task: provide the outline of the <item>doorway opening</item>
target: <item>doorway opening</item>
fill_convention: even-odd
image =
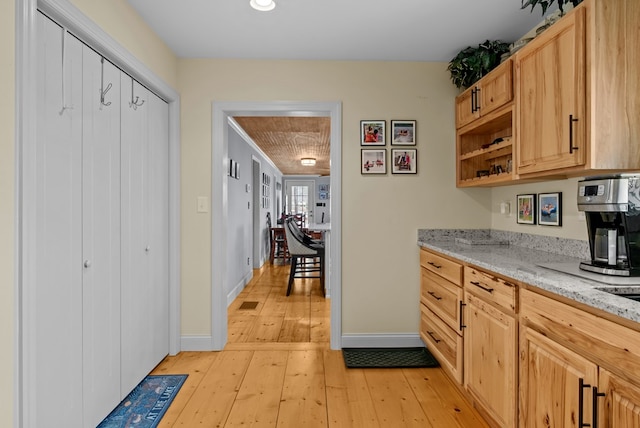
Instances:
[[[341,177],[341,103],[335,102],[213,102],[212,176],[212,253],[211,304],[212,310],[211,323],[211,348],[215,350],[223,350],[228,338],[226,279],[227,275],[227,226],[229,214],[228,207],[228,187],[226,174],[228,170],[228,122],[235,116],[308,116],[329,117],[331,121],[331,151],[330,184],[335,202],[331,204],[331,239],[329,244],[331,255],[330,263],[331,267],[328,279],[331,289],[331,320],[330,345],[332,349],[340,349],[341,345]]]

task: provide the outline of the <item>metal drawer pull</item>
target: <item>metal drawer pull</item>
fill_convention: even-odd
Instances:
[[[459,328],[460,332],[463,328],[466,328],[466,326],[463,321],[463,309],[466,305],[461,299],[459,305],[460,307],[459,324]]]
[[[437,300],[441,300],[443,298],[438,296],[432,291],[428,291],[428,295],[429,294]]]
[[[427,332],[431,338],[436,342],[434,343],[438,343],[442,341],[441,340],[436,338],[433,332],[429,331],[427,331]]]
[[[586,427],[590,427],[590,424],[585,424],[583,415],[584,411],[584,388],[591,388],[591,384],[585,384],[583,378],[579,378],[579,385],[578,418],[578,427],[581,428]]]
[[[480,282],[472,281],[470,283],[478,287],[487,292],[491,293],[495,290],[492,288],[483,286]]]
[[[592,403],[593,409],[592,408],[593,414],[592,428],[597,428],[598,424],[598,398],[600,397],[604,397],[606,393],[600,393],[599,394],[598,389],[595,385],[593,388],[593,405]]]
[[[432,262],[428,262],[428,264],[433,266],[434,267],[438,269],[442,268],[442,266],[440,265],[436,265],[436,264]]]

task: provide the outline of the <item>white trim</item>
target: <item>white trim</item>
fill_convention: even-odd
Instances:
[[[211,349],[212,338],[208,335],[185,335],[181,337],[181,351],[189,351],[193,352],[198,351],[210,351]]]
[[[423,347],[425,346],[419,335],[420,334],[397,334],[344,334],[342,337],[342,348],[389,348],[396,347],[400,348],[407,347]]]
[[[341,215],[342,115],[340,102],[291,102],[287,101],[265,102],[214,102],[212,104],[212,205],[211,228],[212,232],[211,287],[211,323],[212,339],[211,350],[222,350],[227,341],[227,321],[225,283],[227,266],[226,257],[228,209],[227,202],[228,135],[227,119],[235,115],[270,116],[302,116],[331,117],[331,156],[330,185],[332,190],[331,219],[331,271],[329,280],[332,288],[331,309],[331,349],[341,349],[342,312],[341,303]]]
[[[16,3],[16,202],[16,272],[15,285],[16,307],[16,344],[14,392],[14,427],[32,427],[34,423],[28,411],[34,399],[34,389],[33,357],[37,349],[34,331],[35,321],[33,287],[33,273],[27,268],[34,255],[30,225],[34,224],[34,196],[24,191],[33,188],[35,132],[34,119],[36,115],[35,69],[37,62],[35,46],[37,36],[35,22],[37,10],[41,10],[67,29],[167,102],[169,106],[169,252],[169,321],[170,325],[169,352],[173,355],[181,350],[180,281],[180,257],[180,95],[67,0],[23,0]]]
[[[227,295],[227,307],[231,305],[236,297],[240,294],[247,284],[250,282],[253,277],[253,268],[251,271],[246,274],[236,285]]]

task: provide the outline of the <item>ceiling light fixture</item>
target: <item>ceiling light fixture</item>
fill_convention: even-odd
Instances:
[[[274,9],[276,5],[274,1],[272,0],[250,0],[250,3],[251,7],[259,11],[270,11]]]
[[[301,160],[301,164],[304,166],[314,166],[316,163],[316,159],[314,158],[302,158]]]

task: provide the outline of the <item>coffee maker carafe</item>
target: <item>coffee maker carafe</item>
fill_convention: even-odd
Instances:
[[[590,248],[591,260],[580,263],[581,269],[603,274],[623,276],[640,276],[640,174],[618,174],[620,175],[603,176],[587,178],[579,182],[578,193],[578,209],[585,212]]]

